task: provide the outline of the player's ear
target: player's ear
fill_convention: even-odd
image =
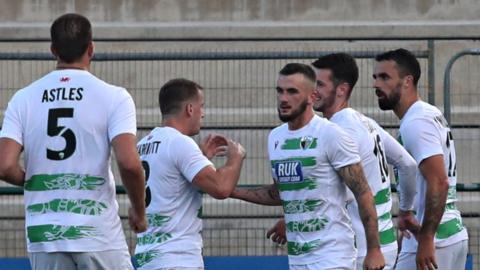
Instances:
[[[193,104],[191,103],[187,103],[185,106],[185,112],[187,116],[192,116],[193,114]]]
[[[57,51],[56,50],[53,46],[53,44],[51,44],[50,49],[51,53],[56,57],[58,57]]]
[[[90,41],[87,48],[87,54],[89,58],[92,58],[94,54],[94,46],[95,48],[93,41]]]
[[[344,82],[339,84],[338,84],[336,88],[336,95],[339,97],[346,97],[348,95],[349,87],[348,83]]]

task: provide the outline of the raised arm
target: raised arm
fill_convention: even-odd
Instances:
[[[203,191],[209,194],[216,199],[224,199],[229,197],[234,189],[238,182],[243,161],[245,157],[245,150],[242,145],[228,139],[227,146],[227,160],[224,166],[216,169],[212,166],[207,166],[201,170],[193,179],[192,183],[197,186]]]
[[[20,155],[22,151],[22,147],[19,143],[12,139],[6,138],[0,138],[0,179],[5,181],[11,184],[19,186],[23,186],[25,181],[25,173],[19,162]]]
[[[131,205],[131,209],[129,212],[129,220],[131,228],[137,233],[147,230],[147,224],[145,214],[145,180],[143,171],[136,147],[136,137],[132,134],[119,134],[112,140],[112,144],[114,152],[118,165],[122,182],[127,192]]]
[[[359,212],[365,231],[367,243],[367,254],[364,263],[364,269],[381,269],[384,267],[385,263],[383,256],[380,250],[380,246],[378,229],[377,216],[375,208],[374,199],[370,188],[364,174],[360,163],[349,165],[343,167],[338,170],[338,173],[345,183],[353,193],[359,206]]]

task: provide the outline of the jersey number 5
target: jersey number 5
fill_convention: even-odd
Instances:
[[[68,158],[74,154],[76,147],[76,139],[75,135],[71,129],[61,126],[58,122],[59,118],[72,118],[74,113],[73,108],[58,108],[56,109],[50,109],[48,115],[48,127],[47,132],[48,136],[53,137],[60,136],[65,139],[65,148],[59,151],[48,149],[46,154],[48,159],[53,160],[63,160]]]

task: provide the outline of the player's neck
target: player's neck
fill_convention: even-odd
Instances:
[[[323,112],[323,116],[328,119],[330,119],[333,115],[342,110],[349,107],[349,105],[347,101],[337,104],[333,104],[335,105],[327,109]]]
[[[57,70],[66,69],[73,69],[84,70],[88,71],[89,70],[89,66],[82,63],[76,63],[78,62],[72,63],[58,62],[56,68]]]
[[[409,94],[404,97],[404,100],[400,100],[400,101],[397,105],[393,110],[399,119],[402,119],[410,107],[416,102],[421,99],[420,98],[415,90],[415,92],[410,94]]]
[[[176,117],[167,117],[163,119],[162,118],[161,126],[164,127],[168,127],[176,129],[178,131],[184,135],[190,136],[189,132],[189,128],[188,125],[184,124],[187,122],[185,120],[174,118]]]
[[[288,122],[288,129],[291,130],[297,130],[307,125],[315,115],[314,111],[310,108],[310,109],[307,108],[304,113],[299,116],[296,118]]]

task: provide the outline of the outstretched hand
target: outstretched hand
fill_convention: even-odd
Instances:
[[[202,140],[199,146],[204,156],[205,156],[209,159],[211,159],[216,156],[221,156],[226,154],[228,141],[227,138],[221,135],[217,134],[209,134],[207,137]]]

